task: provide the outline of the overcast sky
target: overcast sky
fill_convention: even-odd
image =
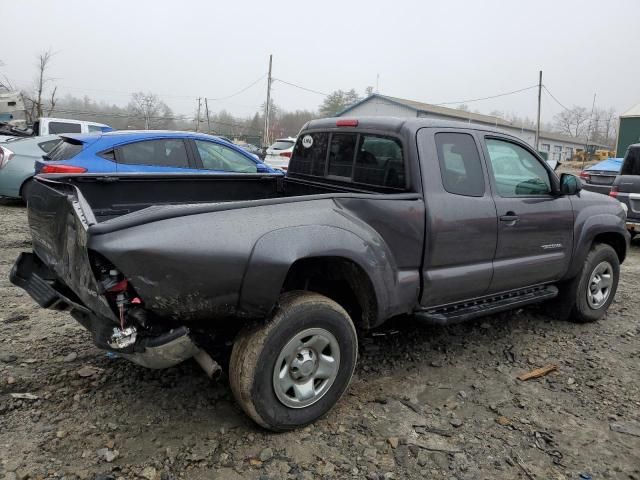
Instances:
[[[269,54],[274,54],[273,77],[321,92],[354,88],[362,94],[367,86],[375,86],[379,74],[379,93],[432,103],[455,102],[521,89],[536,84],[539,70],[544,72],[543,82],[562,104],[590,107],[595,92],[597,107],[613,107],[620,113],[640,102],[640,29],[636,26],[640,15],[640,0],[574,1],[386,1],[254,2],[178,1],[72,1],[56,2],[0,0],[3,47],[0,51],[3,72],[20,88],[33,84],[36,55],[47,48],[55,52],[50,72],[61,92],[125,105],[131,92],[142,90],[156,93],[179,114],[194,114],[197,97],[221,98],[234,94],[266,74]],[[471,109],[487,113],[495,109],[534,118],[538,93],[534,90],[480,102],[466,102]],[[209,101],[212,112],[224,108],[239,116],[251,116],[265,99],[266,77],[243,93],[226,100]],[[277,104],[286,109],[316,109],[324,97],[275,81],[272,94]],[[543,96],[543,119],[550,120],[561,108],[547,96]]]

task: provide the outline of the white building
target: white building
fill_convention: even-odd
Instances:
[[[535,139],[535,130],[528,127],[515,125],[501,118],[409,100],[377,94],[373,94],[368,97],[340,112],[337,116],[381,116],[438,118],[446,120],[463,121],[476,124],[497,127],[519,138],[533,146]],[[586,139],[567,136],[562,134],[540,131],[539,150],[548,153],[548,160],[564,161],[570,159],[576,150],[584,150]]]

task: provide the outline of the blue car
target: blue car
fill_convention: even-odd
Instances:
[[[151,131],[113,131],[113,132],[89,134],[61,134],[62,142],[35,164],[35,173],[125,173],[132,172],[155,173],[280,173],[244,150],[220,138],[204,134],[189,132]]]
[[[616,177],[619,173],[621,169],[623,160],[622,158],[609,158],[593,165],[580,173],[580,177],[582,181],[584,189],[590,191],[607,195],[609,194],[611,187]]]

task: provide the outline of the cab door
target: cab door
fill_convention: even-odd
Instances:
[[[493,274],[493,260],[497,242],[497,225],[496,210],[488,179],[486,168],[482,161],[476,135],[467,130],[422,128],[418,132],[417,137],[426,207],[425,211],[426,219],[425,242],[422,273],[423,287],[420,304],[425,307],[437,306],[479,297],[487,293]]]
[[[498,240],[493,266],[493,277],[488,294],[559,280],[568,269],[573,247],[573,212],[570,198],[554,193],[555,175],[544,161],[538,158],[527,145],[513,138],[489,134],[483,136],[482,145],[488,168],[498,217]]]

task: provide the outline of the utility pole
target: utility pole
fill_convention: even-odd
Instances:
[[[591,113],[589,119],[588,129],[587,132],[585,148],[585,155],[583,158],[583,166],[590,154],[589,149],[589,142],[591,134],[593,115],[595,107],[596,95],[596,93],[594,93]]]
[[[542,71],[539,71],[538,97],[537,120],[536,127],[535,144],[535,148],[537,152],[539,149],[540,127],[541,105],[542,78]]]
[[[211,133],[210,120],[208,106],[208,102],[206,96],[205,98],[205,109],[207,121],[207,133],[209,134]]]
[[[263,145],[268,147],[269,143],[269,124],[270,104],[270,100],[272,77],[272,55],[270,55],[269,60],[268,80],[267,85],[267,92],[265,113],[264,130]]]
[[[198,106],[196,124],[196,132],[199,132],[200,119],[201,107],[201,99],[199,96],[198,101]]]

